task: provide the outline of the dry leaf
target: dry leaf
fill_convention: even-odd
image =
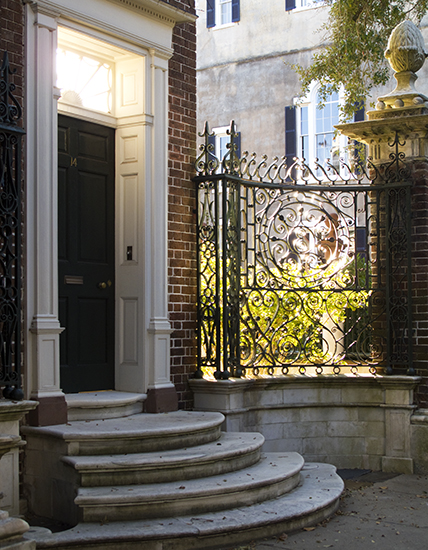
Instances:
[[[304,528],[302,529],[306,531],[311,531],[315,530],[315,527],[306,527]]]
[[[284,533],[277,538],[282,541],[283,541],[287,539],[288,537],[289,536],[285,533]]]

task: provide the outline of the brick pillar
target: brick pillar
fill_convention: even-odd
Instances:
[[[412,191],[412,233],[411,237],[412,251],[412,280],[413,320],[415,333],[414,338],[414,363],[416,374],[422,377],[422,381],[416,391],[416,400],[419,408],[428,408],[428,159],[420,159],[412,163],[412,178],[414,185]]]
[[[193,396],[188,384],[188,378],[195,371],[196,365],[196,301],[197,297],[196,284],[196,190],[192,179],[194,175],[194,163],[196,156],[196,40],[195,27],[192,22],[175,26],[173,33],[174,54],[169,62],[169,170],[168,252],[169,260],[169,314],[173,332],[171,336],[171,375],[178,394],[179,408],[191,409],[193,405]]]
[[[378,99],[376,110],[367,112],[368,121],[337,125],[338,130],[350,138],[366,144],[375,168],[380,169],[391,164],[391,153],[395,153],[399,158],[396,174],[398,183],[406,180],[412,182],[411,193],[411,288],[413,339],[413,359],[411,367],[416,375],[423,378],[415,392],[417,404],[422,408],[428,408],[428,206],[428,139],[426,131],[428,124],[428,97],[415,90],[416,73],[421,67],[425,58],[422,35],[412,23],[406,21],[398,26],[392,33],[385,56],[389,58],[392,68],[397,71],[395,75],[397,86],[393,92]],[[414,41],[414,47],[410,53],[406,40]],[[398,136],[399,142],[396,147],[391,147]],[[406,169],[405,175],[400,171],[400,167]]]

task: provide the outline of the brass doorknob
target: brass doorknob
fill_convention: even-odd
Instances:
[[[98,283],[98,288],[102,289],[106,289],[106,288],[111,286],[112,284],[111,280],[106,281],[108,282],[102,282]]]

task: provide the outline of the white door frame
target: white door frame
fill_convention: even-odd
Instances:
[[[170,324],[168,320],[167,287],[167,249],[168,59],[172,56],[171,42],[173,25],[178,21],[195,20],[192,16],[152,0],[135,0],[133,9],[122,6],[122,0],[37,0],[26,7],[27,26],[26,167],[26,278],[25,339],[26,361],[25,384],[26,396],[53,404],[63,398],[59,376],[59,335],[62,330],[58,321],[57,178],[57,121],[59,90],[55,87],[56,75],[55,65],[58,25],[71,28],[129,51],[131,55],[128,65],[118,66],[117,76],[118,100],[116,107],[116,328],[115,389],[143,393],[149,390],[170,388]],[[133,260],[127,260],[127,246],[133,246]]]

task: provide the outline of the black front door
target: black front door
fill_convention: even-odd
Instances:
[[[115,301],[114,228],[114,129],[60,115],[58,126],[58,207],[59,273],[59,316],[61,327],[65,328],[60,339],[61,387],[66,392],[114,389],[114,305]]]

